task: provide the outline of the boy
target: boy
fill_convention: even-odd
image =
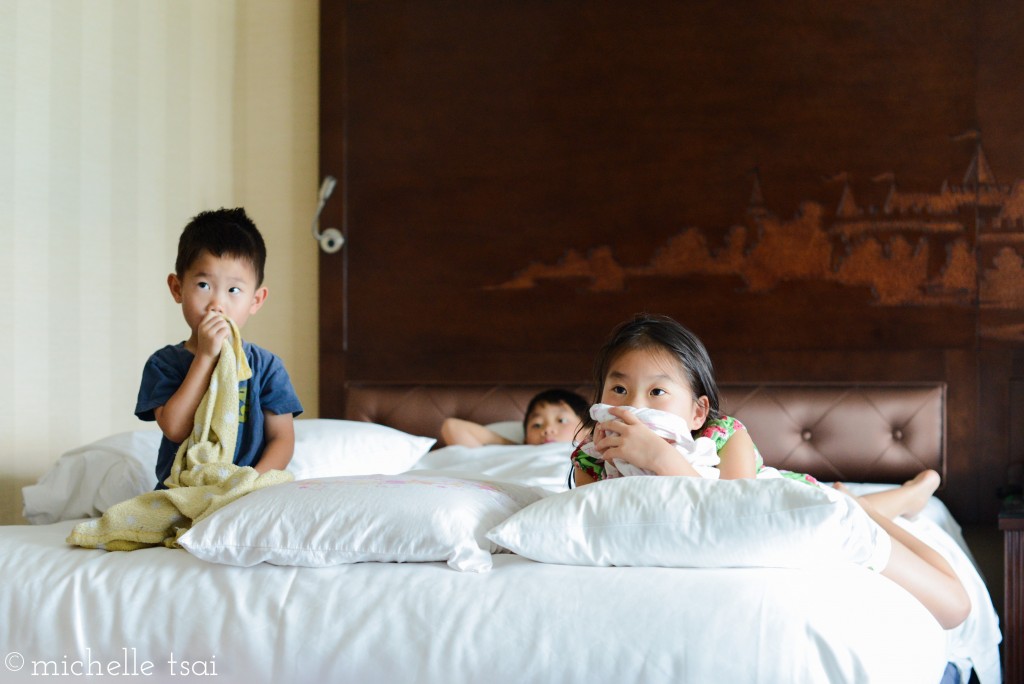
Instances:
[[[185,228],[179,240],[175,271],[166,278],[172,297],[179,304],[192,335],[186,341],[160,349],[150,357],[144,369],[135,412],[141,420],[156,421],[163,433],[156,466],[157,489],[164,489],[179,445],[191,434],[196,410],[207,390],[225,339],[231,334],[225,316],[234,321],[240,331],[250,316],[262,308],[269,291],[262,285],[267,251],[260,233],[242,208],[201,212]],[[285,469],[291,459],[294,446],[293,418],[303,411],[282,362],[276,355],[247,342],[242,343],[253,376],[239,385],[239,413],[238,438],[233,462],[240,466],[251,466],[260,472]]]
[[[523,424],[526,445],[538,445],[553,442],[572,442],[581,424],[588,416],[589,404],[578,394],[566,390],[550,389],[533,396],[527,407]],[[516,443],[480,424],[456,418],[446,418],[442,425],[441,434],[446,444],[474,447],[495,444],[513,444]]]

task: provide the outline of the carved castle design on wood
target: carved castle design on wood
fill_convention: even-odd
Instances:
[[[650,277],[688,278],[711,275],[738,277],[748,293],[764,293],[783,281],[827,282],[869,288],[877,306],[950,306],[977,307],[982,312],[982,337],[1024,341],[1024,179],[1007,186],[998,184],[979,141],[961,184],[944,183],[937,193],[908,192],[898,188],[894,174],[886,173],[871,179],[879,202],[859,204],[846,173],[830,179],[843,187],[833,209],[817,201],[805,200],[792,218],[783,220],[765,206],[759,174],[755,171],[751,197],[743,221],[729,230],[721,247],[712,248],[703,229],[687,227],[655,251],[648,263],[634,267],[620,265],[610,245],[595,247],[586,254],[570,249],[555,263],[532,263],[490,290],[532,290],[540,280],[583,279],[592,293],[624,291],[626,279]],[[993,312],[999,320],[985,321],[984,312]]]

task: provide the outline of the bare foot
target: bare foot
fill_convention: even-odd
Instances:
[[[891,520],[899,516],[912,518],[921,512],[940,484],[941,478],[935,470],[924,470],[898,488],[888,489],[854,498],[866,509],[871,509]],[[853,495],[842,483],[834,483],[834,488],[848,495]]]
[[[900,489],[904,491],[905,499],[905,505],[899,514],[908,517],[915,516],[923,510],[941,482],[941,476],[934,470],[929,469],[923,471],[913,478],[905,483]]]

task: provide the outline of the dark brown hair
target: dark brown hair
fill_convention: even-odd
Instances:
[[[250,262],[256,275],[256,286],[260,287],[263,281],[266,258],[266,248],[262,236],[243,208],[222,209],[201,212],[188,223],[180,236],[175,267],[176,274],[180,279],[204,250],[217,257],[230,256]]]
[[[539,405],[544,404],[550,405],[565,404],[577,415],[582,422],[589,420],[589,405],[585,399],[575,392],[556,388],[543,391],[534,396],[528,404],[523,421],[524,430],[527,428],[527,423],[533,410]]]
[[[626,351],[645,349],[661,349],[672,355],[678,362],[696,398],[706,396],[710,405],[706,421],[720,417],[719,392],[714,376],[713,364],[704,345],[696,335],[673,319],[666,316],[639,314],[632,319],[617,326],[598,354],[594,366],[595,403],[600,402],[603,395],[605,379],[613,362]],[[588,418],[587,427],[592,428],[593,421]]]

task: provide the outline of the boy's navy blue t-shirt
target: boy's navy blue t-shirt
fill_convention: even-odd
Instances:
[[[253,466],[258,462],[265,447],[264,430],[264,411],[279,414],[291,413],[295,416],[301,414],[303,410],[283,363],[275,354],[243,340],[243,349],[253,374],[250,379],[239,383],[239,431],[233,463],[242,466]],[[148,360],[144,369],[135,411],[136,416],[145,421],[155,421],[155,409],[165,404],[181,385],[194,358],[193,352],[186,350],[183,342],[176,345],[169,345],[155,352]],[[163,483],[169,475],[179,444],[171,441],[164,436],[161,440],[156,467],[157,489],[165,488]]]

